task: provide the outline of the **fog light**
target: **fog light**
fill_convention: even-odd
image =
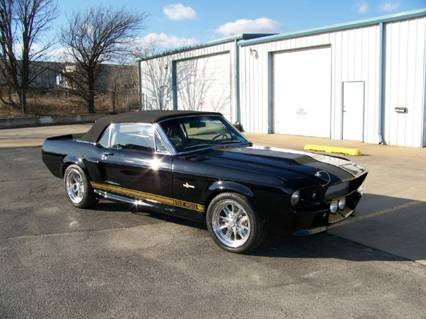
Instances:
[[[339,209],[342,210],[345,208],[346,204],[346,198],[341,198],[340,200],[339,198],[338,205]]]
[[[330,212],[332,213],[336,213],[338,209],[338,201],[332,201],[330,205]]]
[[[292,206],[294,207],[299,203],[300,199],[300,193],[301,192],[297,191],[295,192],[291,195],[291,199],[290,201]]]

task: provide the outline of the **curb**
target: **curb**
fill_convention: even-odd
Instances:
[[[330,153],[336,153],[340,154],[356,156],[360,156],[361,154],[360,150],[358,148],[338,147],[332,146],[318,145],[314,145],[308,144],[304,146],[304,150],[315,151]]]
[[[93,122],[102,117],[103,117],[109,114],[105,113],[96,113],[94,114],[71,115],[59,116],[46,116],[22,118],[6,118],[0,119],[0,129],[22,128],[27,127],[52,126],[50,125],[78,124],[83,123],[89,123]]]

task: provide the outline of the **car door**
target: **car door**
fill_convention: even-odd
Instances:
[[[172,158],[167,152],[165,148],[160,145],[161,141],[157,134],[157,144],[155,128],[151,124],[143,123],[121,123],[119,124],[111,124],[109,130],[104,134],[108,134],[108,142],[102,146],[102,136],[100,145],[98,145],[100,152],[98,165],[101,178],[105,184],[113,186],[112,190],[119,192],[123,195],[134,196],[133,190],[153,195],[170,196],[172,187]]]

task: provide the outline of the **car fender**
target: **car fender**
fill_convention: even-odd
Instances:
[[[227,191],[235,192],[250,198],[254,198],[254,194],[250,188],[245,185],[236,182],[228,181],[217,181],[210,185],[209,190],[212,193],[217,193],[218,191],[222,192]]]
[[[61,169],[62,176],[64,175],[65,171],[68,166],[73,164],[78,165],[88,176],[88,171],[86,166],[84,162],[81,158],[77,158],[77,157],[70,155],[68,155],[64,157]]]

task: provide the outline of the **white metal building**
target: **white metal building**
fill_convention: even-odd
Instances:
[[[208,110],[220,111],[233,122],[239,121],[247,132],[276,133],[324,137],[395,145],[421,147],[426,145],[426,93],[426,9],[377,18],[288,34],[268,35],[246,35],[210,42],[195,48],[188,48],[160,56],[156,56],[140,61],[140,88],[142,107],[147,108],[164,108]]]
[[[221,112],[231,121],[236,120],[237,100],[236,90],[238,78],[237,56],[239,52],[238,41],[264,36],[263,34],[243,34],[241,35],[213,41],[193,47],[180,49],[167,53],[146,58],[139,61],[139,82],[141,104],[144,109],[163,109],[204,110]]]

